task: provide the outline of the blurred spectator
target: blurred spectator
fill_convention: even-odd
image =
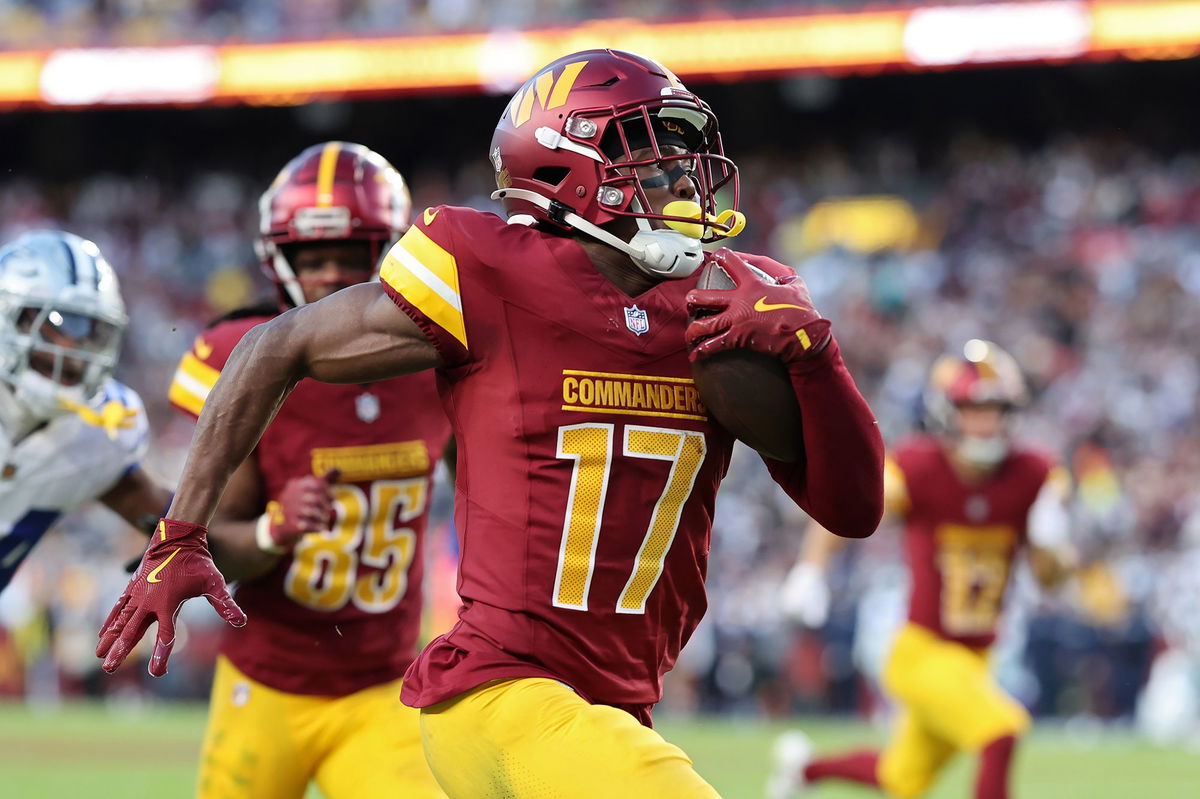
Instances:
[[[508,0],[499,3],[488,0],[43,0],[0,0],[0,49],[23,49],[50,46],[127,46],[197,42],[304,40],[341,36],[371,36],[552,26],[606,18],[665,19],[686,17],[833,11],[890,5],[911,6],[907,0],[741,0],[731,3],[702,0]],[[987,2],[983,0],[941,0],[941,4]]]

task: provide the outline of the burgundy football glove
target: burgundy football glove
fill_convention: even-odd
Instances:
[[[735,283],[732,289],[695,289],[687,294],[688,312],[694,318],[685,331],[690,360],[697,361],[726,350],[743,348],[773,356],[788,364],[809,358],[823,351],[831,338],[830,323],[815,310],[806,285],[799,276],[790,276],[767,282],[760,271],[754,269],[735,253],[722,247],[711,256]]]
[[[323,477],[309,475],[288,480],[278,498],[269,503],[256,531],[257,543],[262,550],[278,554],[292,550],[301,537],[310,532],[328,530],[334,514],[330,487],[340,478],[340,469],[330,469]]]
[[[150,675],[161,676],[167,672],[167,662],[175,640],[175,619],[183,602],[190,598],[203,595],[224,619],[237,628],[246,624],[246,616],[232,598],[208,551],[205,526],[163,518],[160,522],[142,559],[141,564],[108,616],[101,630],[96,656],[104,658],[103,669],[110,673],[119,667],[136,644],[143,637],[152,621],[158,621],[156,642],[148,667]]]

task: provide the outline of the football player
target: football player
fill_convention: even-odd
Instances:
[[[0,249],[0,553],[0,591],[7,585],[21,563],[58,517],[87,502],[97,499],[145,533],[154,530],[158,515],[170,500],[170,491],[154,482],[139,465],[147,448],[149,430],[142,402],[134,391],[111,378],[128,321],[115,272],[94,243],[66,232],[42,230],[26,233]]]
[[[423,542],[433,473],[450,431],[430,372],[356,386],[300,380],[278,410],[252,454],[233,473],[211,523],[210,538],[216,562],[227,580],[238,581],[236,599],[254,618],[249,627],[223,636],[212,693],[209,723],[203,745],[197,795],[203,799],[301,799],[312,781],[328,799],[443,796],[423,759],[416,712],[399,703],[400,679],[416,653],[423,599]],[[381,257],[409,225],[411,202],[403,178],[382,156],[361,145],[333,141],[309,147],[285,166],[261,200],[258,251],[277,288],[278,302],[233,313],[204,332],[183,357],[170,390],[170,402],[186,415],[198,416],[238,342],[253,328],[292,307],[302,307],[349,286],[375,280]]]
[[[903,519],[911,583],[908,620],[897,635],[882,674],[883,687],[901,708],[893,735],[882,751],[869,750],[813,760],[811,744],[801,732],[787,733],[776,742],[776,767],[767,790],[772,799],[786,799],[827,778],[868,784],[901,799],[921,796],[953,754],[962,750],[977,753],[980,761],[974,796],[978,799],[1003,799],[1008,796],[1008,773],[1016,741],[1031,724],[1027,711],[995,682],[988,669],[988,650],[994,640],[1014,558],[1027,550],[1034,576],[1046,586],[1060,582],[1073,560],[1065,500],[1068,478],[1041,453],[1013,444],[1009,435],[1010,414],[1025,402],[1026,388],[1015,359],[993,343],[976,339],[967,342],[961,356],[945,355],[935,363],[924,398],[928,431],[900,445],[885,465],[886,510]],[[813,525],[802,558],[789,575],[783,594],[784,610],[811,627],[822,625],[829,602],[824,567],[840,541]]]
[[[278,318],[244,336],[207,401],[179,494],[154,544],[103,629],[97,652],[113,670],[155,617],[168,622],[181,599],[209,591],[226,620],[243,618],[214,577],[206,546],[206,525],[227,479],[252,448],[269,415],[298,378],[361,382],[434,367],[459,447],[455,520],[461,541],[459,622],[425,648],[405,675],[402,699],[420,709],[425,756],[450,797],[714,797],[685,754],[650,728],[650,709],[661,696],[661,681],[702,616],[709,536],[716,489],[730,459],[733,437],[709,416],[692,381],[690,363],[739,346],[766,352],[786,364],[803,416],[803,458],[793,463],[767,461],[773,477],[800,505],[837,534],[861,538],[874,531],[882,511],[882,445],[876,423],[843,364],[836,342],[795,272],[764,257],[722,250],[707,256],[700,243],[734,233],[745,223],[736,210],[716,211],[719,188],[737,204],[736,168],[723,154],[715,114],[662,65],[632,53],[595,49],[561,58],[533,75],[504,110],[488,152],[508,219],[455,206],[426,209],[383,262],[380,284],[357,286]],[[698,268],[712,257],[738,284],[731,290],[696,290]],[[161,672],[172,643],[169,631],[157,640],[154,672]],[[144,577],[168,562],[157,584]]]

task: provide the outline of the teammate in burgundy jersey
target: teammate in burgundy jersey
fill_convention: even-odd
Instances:
[[[786,364],[803,417],[803,458],[793,464],[767,460],[772,476],[799,505],[838,534],[859,538],[872,533],[882,512],[882,446],[874,420],[843,364],[837,344],[795,272],[760,256],[704,252],[700,243],[736,234],[746,221],[734,208],[717,212],[715,194],[723,186],[737,205],[736,167],[723,155],[714,113],[664,67],[628,52],[593,50],[567,56],[539,71],[511,100],[488,152],[509,220],[463,208],[429,208],[384,260],[380,285],[358,286],[264,324],[245,335],[208,400],[163,540],[145,558],[143,570],[202,537],[225,480],[252,448],[267,417],[297,377],[360,382],[434,367],[459,448],[456,512],[462,550],[460,624],[427,647],[405,676],[404,701],[420,707],[426,756],[443,789],[452,797],[716,797],[682,752],[649,729],[649,707],[660,698],[660,682],[705,610],[704,582],[715,490],[727,467],[732,438],[707,412],[692,381],[689,361],[739,346],[764,352]],[[199,590],[179,584],[161,590],[135,579],[104,631],[98,652],[113,669],[140,632],[138,619]],[[697,269],[712,257],[737,284],[726,291],[696,291]],[[206,574],[199,547],[188,550],[187,568]],[[688,322],[701,309],[713,314]]]
[[[883,674],[884,686],[903,709],[892,739],[882,752],[865,751],[811,761],[811,746],[799,732],[786,735],[776,744],[777,769],[768,790],[772,799],[796,796],[809,784],[832,777],[881,787],[889,796],[921,796],[954,751],[979,751],[981,759],[975,799],[1002,799],[1007,796],[1007,774],[1015,740],[1029,725],[1028,714],[996,685],[987,671],[987,649],[993,643],[1014,559],[1028,548],[1035,576],[1046,585],[1057,582],[1070,558],[1063,478],[1045,455],[1009,444],[1005,415],[1025,401],[1024,383],[1013,358],[990,342],[971,340],[960,357],[945,356],[935,364],[926,396],[927,419],[934,433],[918,435],[900,445],[885,465],[885,497],[888,510],[904,520],[904,549],[911,578],[908,624],[899,632]],[[810,530],[803,559],[793,570],[784,589],[784,608],[811,626],[822,625],[829,598],[822,573],[838,541],[817,528]]]
[[[246,675],[283,692],[312,695],[343,695],[402,676],[415,654],[422,609],[423,543],[432,471],[445,446],[449,430],[431,374],[423,373],[361,386],[301,381],[289,396],[227,492],[212,529],[215,557],[227,579],[240,581],[234,596],[253,619],[251,628],[224,635],[220,651]],[[324,475],[332,468],[341,472],[328,497],[338,518],[331,528],[328,517],[314,528],[331,532],[299,536],[293,547],[258,543],[254,531],[270,502],[278,503],[292,482]],[[187,415],[196,416],[187,392],[197,381],[180,379],[202,373],[197,364],[209,366],[214,384],[233,348],[249,329],[274,317],[255,315],[223,321],[203,333],[185,359],[172,389],[174,407]]]
[[[361,385],[333,385],[303,378],[284,401],[250,457],[236,470],[216,512],[211,532],[215,559],[227,579],[239,581],[235,597],[252,618],[248,626],[223,636],[199,778],[199,797],[300,798],[311,779],[332,799],[383,795],[441,797],[422,758],[416,717],[406,720],[397,700],[399,681],[416,652],[422,611],[423,543],[432,473],[450,434],[432,374],[422,373]],[[410,203],[401,176],[381,157],[361,145],[333,142],[311,147],[287,165],[262,200],[262,252],[265,270],[276,280],[281,309],[266,307],[239,312],[205,330],[182,360],[169,393],[174,408],[198,417],[236,345],[254,328],[290,306],[300,306],[374,277],[381,254],[407,226]],[[383,768],[376,761],[381,749],[398,763],[408,751],[408,765]]]

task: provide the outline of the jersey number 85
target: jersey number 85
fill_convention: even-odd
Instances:
[[[285,594],[298,603],[315,610],[330,612],[340,610],[350,602],[364,612],[382,613],[394,608],[407,592],[408,574],[416,549],[416,533],[411,527],[399,526],[419,518],[426,508],[429,480],[423,476],[401,480],[380,480],[371,484],[369,494],[355,484],[340,484],[332,487],[336,520],[330,532],[312,532],[304,536],[294,550],[293,559],[285,579]],[[374,568],[359,576],[359,563]]]

